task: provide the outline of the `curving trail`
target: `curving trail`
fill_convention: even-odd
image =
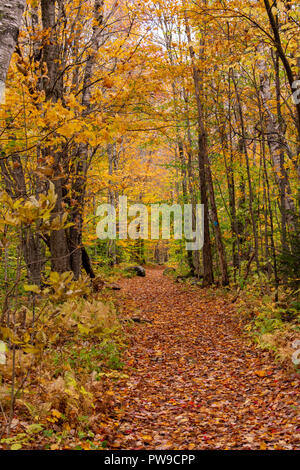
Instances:
[[[172,281],[163,275],[161,269],[149,269],[146,278],[123,279],[120,301],[125,302],[125,312],[130,316],[138,309],[138,316],[152,320],[152,324],[146,323],[136,324],[132,345],[129,351],[126,372],[130,378],[119,389],[119,395],[122,399],[124,413],[118,430],[110,447],[117,449],[300,449],[299,390],[299,380],[286,374],[267,354],[257,349],[242,336],[232,312],[223,299],[202,289],[187,287]]]

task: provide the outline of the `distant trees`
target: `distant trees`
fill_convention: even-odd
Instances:
[[[104,200],[115,201],[118,195],[125,193],[142,202],[150,203],[150,198],[204,205],[204,245],[202,251],[180,252],[192,275],[203,276],[205,286],[218,281],[225,286],[231,278],[237,280],[252,263],[258,273],[265,272],[279,284],[281,266],[298,257],[299,219],[299,168],[300,104],[291,100],[300,68],[298,47],[299,13],[295,2],[238,2],[231,0],[210,3],[168,0],[140,5],[133,2],[90,0],[42,0],[28,3],[19,39],[17,32],[26,3],[18,0],[5,2],[0,8],[0,84],[8,83],[7,101],[1,108],[1,151],[0,166],[3,188],[15,200],[29,200],[47,194],[51,183],[55,186],[56,200],[51,216],[52,230],[45,234],[27,224],[20,233],[22,250],[29,276],[34,283],[40,284],[45,263],[50,262],[52,270],[61,273],[71,270],[78,279],[83,266],[91,276],[95,274],[84,243],[89,239],[87,210],[94,214],[97,203]],[[118,261],[118,244],[113,241],[105,248],[112,265]],[[136,247],[146,259],[147,242]],[[14,55],[8,75],[7,71],[14,49]]]

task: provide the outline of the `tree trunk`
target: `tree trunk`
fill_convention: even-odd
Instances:
[[[187,160],[187,169],[188,185],[190,197],[192,205],[192,216],[193,232],[196,228],[196,209],[197,199],[194,188],[193,161],[192,136],[191,132],[190,119],[189,103],[188,92],[183,88],[183,93],[185,104],[187,135],[188,143],[187,141],[186,152],[188,157]],[[194,268],[192,274],[198,277],[203,274],[200,271],[200,250],[195,250],[187,253],[190,258],[189,264]]]
[[[226,258],[219,224],[216,204],[207,146],[207,136],[204,124],[202,104],[201,100],[199,71],[195,65],[195,53],[192,45],[190,45],[189,50],[192,63],[194,85],[195,89],[195,95],[197,107],[198,124],[199,166],[199,171],[201,191],[201,202],[207,207],[204,207],[204,225],[208,226],[204,229],[204,243],[203,256],[205,250],[205,255],[210,266],[205,268],[205,262],[203,258],[204,268],[207,270],[206,276],[209,284],[213,282],[212,263],[208,222],[208,204],[206,192],[206,187],[208,190],[215,233],[218,254],[221,271],[221,278],[222,285],[229,285],[229,279]],[[188,42],[191,44],[191,35],[187,17],[185,14],[185,23]]]
[[[6,0],[1,2],[0,9],[0,104],[4,97],[4,93],[7,74],[11,58],[15,48],[18,37],[22,16],[25,8],[26,2],[25,0]]]
[[[48,40],[44,42],[42,53],[42,62],[46,64],[47,68],[47,76],[44,77],[42,84],[45,94],[47,100],[55,102],[63,97],[63,86],[62,77],[57,68],[57,63],[59,62],[60,50],[57,44],[56,31],[56,19],[55,10],[56,0],[41,0],[41,4],[42,22],[43,30],[48,32]],[[51,232],[50,237],[49,245],[51,256],[51,266],[52,270],[60,273],[71,270],[69,248],[66,234],[64,229],[60,230]],[[53,175],[53,181],[57,198],[56,204],[51,218],[54,218],[63,215],[64,211],[62,207],[63,197],[63,186],[62,167],[61,163],[66,154],[62,151],[58,152],[46,146],[43,150],[43,156],[45,160],[48,155],[54,154]]]
[[[260,62],[260,96],[264,113],[264,118],[267,140],[272,160],[276,180],[282,201],[282,209],[283,217],[286,218],[288,224],[294,226],[295,224],[295,205],[293,200],[290,196],[291,190],[288,181],[286,171],[284,168],[284,151],[285,145],[283,141],[284,137],[281,132],[280,123],[276,116],[272,112],[269,103],[272,97],[270,82],[270,78],[267,69],[266,62],[262,59]]]
[[[264,0],[265,7],[267,12],[271,28],[273,33],[274,38],[273,39],[275,47],[286,72],[286,73],[292,95],[295,92],[293,87],[296,77],[294,77],[291,65],[284,51],[284,48],[282,44],[280,33],[280,26],[278,20],[278,18],[274,16],[273,11],[273,1],[271,5],[269,0]],[[298,137],[298,154],[300,150],[299,148],[300,140],[300,102],[295,104],[296,110],[296,114],[295,119]]]
[[[255,259],[257,267],[258,272],[260,271],[259,254],[258,235],[257,230],[257,226],[255,218],[254,209],[254,197],[250,170],[248,150],[247,145],[246,138],[246,134],[244,120],[243,111],[241,103],[240,96],[236,81],[233,75],[233,81],[235,88],[237,100],[240,122],[241,126],[242,138],[243,151],[245,156],[246,162],[247,175],[249,192],[249,207],[252,225],[253,234],[254,238],[254,249]]]
[[[22,253],[25,261],[30,282],[39,285],[41,284],[41,273],[44,262],[44,252],[42,243],[39,234],[34,234],[30,227],[27,226],[22,228],[21,243]],[[26,200],[27,195],[26,188],[26,184],[20,157],[16,155],[12,157],[12,162],[18,165],[14,168],[9,164],[8,160],[0,159],[0,167],[3,179],[4,186],[8,194],[14,199],[23,198]]]
[[[109,175],[112,176],[118,168],[118,156],[117,152],[116,143],[114,142],[113,144],[109,144],[107,148],[108,159],[109,165]],[[110,260],[110,265],[115,266],[117,262],[116,240],[108,240],[108,256]],[[110,179],[109,184],[110,185],[109,190],[108,198],[109,204],[112,204],[116,208],[117,201],[118,195],[114,188],[112,186],[112,182]]]
[[[79,144],[73,171],[72,198],[74,202],[71,213],[71,221],[74,225],[70,228],[69,235],[69,243],[71,251],[70,258],[72,271],[77,279],[80,275],[82,262],[82,236],[83,214],[85,199],[87,173],[89,161],[90,147],[88,143]],[[84,73],[82,92],[82,106],[84,107],[83,118],[89,113],[91,106],[90,100],[92,75],[95,64],[95,55],[100,45],[101,26],[103,22],[103,16],[104,0],[95,0],[94,5],[94,19],[93,32],[91,41],[93,52],[88,56]]]

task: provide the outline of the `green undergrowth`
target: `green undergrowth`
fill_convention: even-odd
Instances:
[[[239,294],[233,305],[245,325],[245,330],[252,340],[262,349],[271,351],[274,354],[275,358],[291,371],[300,372],[299,364],[295,363],[296,350],[300,348],[297,343],[300,339],[300,311],[299,292],[282,286],[278,290],[278,301],[275,301],[275,288],[270,287],[263,276],[255,275],[245,285],[243,289]]]

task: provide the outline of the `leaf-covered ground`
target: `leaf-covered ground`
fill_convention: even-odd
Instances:
[[[190,287],[174,282],[163,275],[161,269],[149,269],[146,278],[135,278],[123,280],[120,301],[125,303],[125,312],[128,317],[137,316],[152,322],[136,323],[126,369],[129,379],[118,387],[117,392],[123,404],[123,415],[114,438],[109,443],[109,447],[115,449],[300,449],[299,396],[299,378],[286,372],[266,353],[258,349],[243,336],[231,307],[225,300],[203,289]]]

